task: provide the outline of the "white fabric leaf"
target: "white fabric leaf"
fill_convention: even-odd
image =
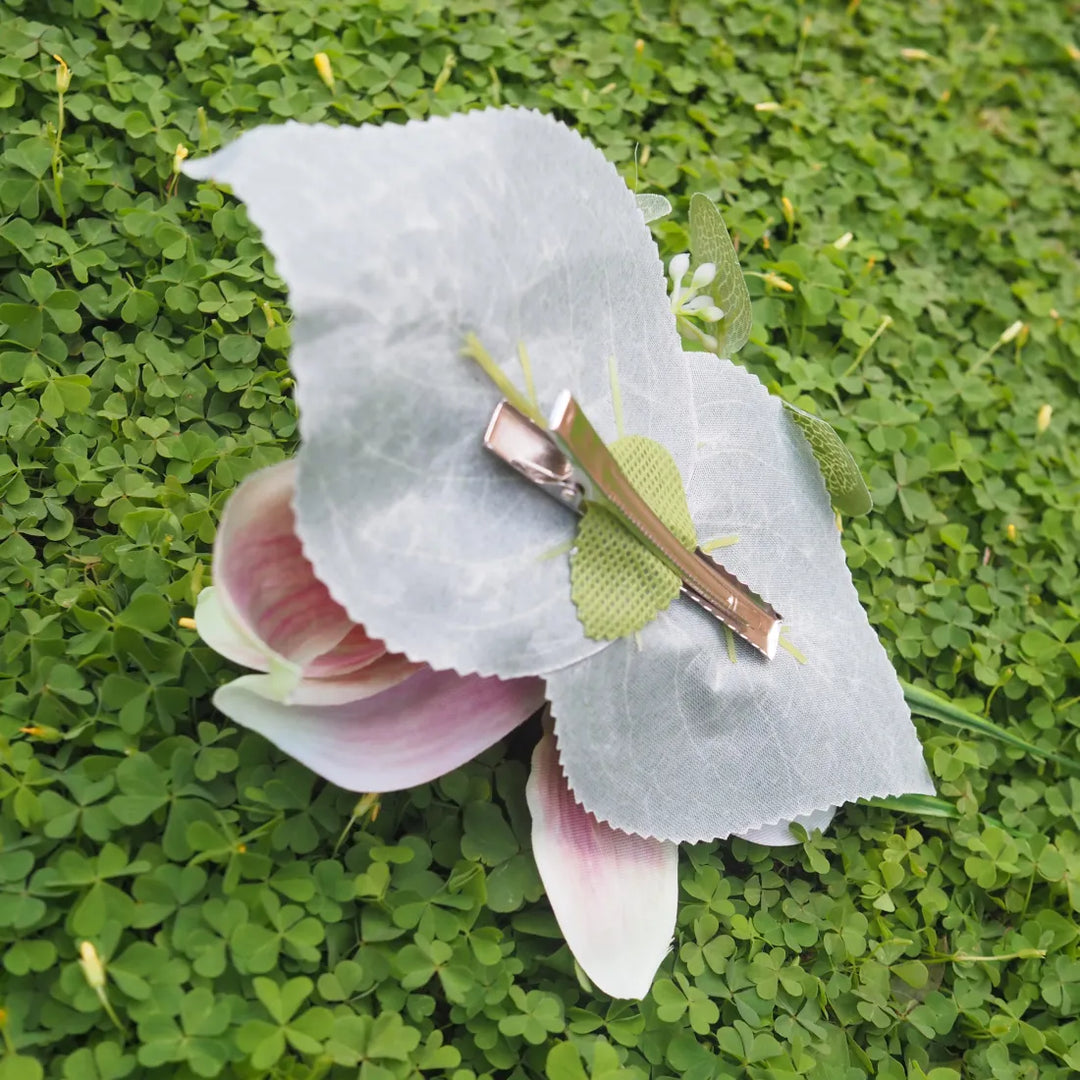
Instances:
[[[685,406],[690,397],[689,373],[668,303],[662,263],[631,191],[599,151],[569,128],[537,113],[514,109],[481,111],[407,124],[342,128],[288,124],[255,129],[206,160],[186,164],[187,174],[232,184],[273,252],[296,316],[290,362],[296,376],[302,440],[296,528],[320,579],[353,619],[394,650],[437,667],[511,677],[553,670],[592,655],[606,644],[586,638],[570,600],[568,559],[544,557],[574,536],[574,518],[482,450],[481,437],[500,394],[473,362],[459,355],[467,333],[473,331],[519,389],[527,387],[518,359],[519,342],[528,349],[540,408],[545,415],[559,391],[570,388],[605,441],[617,436],[608,362],[615,357],[626,429],[660,441],[688,475],[699,436]]]
[[[597,817],[622,830],[667,840],[696,841],[746,832],[859,798],[934,791],[897,677],[857,598],[821,474],[800,431],[755,377],[730,363],[704,353],[688,355],[694,372],[694,407],[703,444],[686,493],[699,538],[737,535],[739,542],[722,550],[722,563],[778,609],[805,664],[782,650],[769,662],[739,640],[736,664],[729,661],[722,627],[694,605],[681,598],[633,639],[621,639],[592,659],[547,676],[561,762],[577,799]]]

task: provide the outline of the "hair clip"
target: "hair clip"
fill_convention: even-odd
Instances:
[[[782,626],[782,616],[700,548],[689,552],[635,490],[569,391],[560,393],[549,421],[551,431],[546,431],[504,399],[493,412],[483,438],[484,447],[561,504],[580,513],[585,502],[600,504],[682,580],[682,593],[736,633],[770,660],[775,656]]]

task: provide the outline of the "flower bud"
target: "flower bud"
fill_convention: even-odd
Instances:
[[[785,220],[790,228],[793,226],[795,214],[794,206],[787,196],[783,196],[781,200],[782,210]]]
[[[79,961],[88,985],[97,992],[103,990],[106,982],[105,969],[98,952],[92,942],[85,940],[80,944],[80,957]]]
[[[768,284],[778,288],[782,291],[787,292],[794,292],[794,286],[779,275],[771,271],[763,275],[763,280]]]
[[[931,59],[931,54],[920,48],[904,48],[899,51],[902,58],[909,61],[922,61]]]
[[[682,281],[689,269],[690,261],[689,253],[684,252],[676,255],[670,260],[668,270],[671,280],[678,283]]]
[[[1016,338],[1024,328],[1024,324],[1021,320],[1017,320],[1006,329],[1001,335],[999,340],[1001,344],[1008,344]]]
[[[32,724],[19,729],[21,733],[45,743],[56,743],[62,741],[63,737],[63,733],[58,729],[50,725]]]
[[[333,92],[335,87],[335,82],[330,59],[326,53],[321,51],[316,53],[313,59],[316,70],[320,78],[329,90]]]
[[[853,233],[849,230],[832,243],[836,250],[844,250],[849,245],[853,238]]]
[[[1045,402],[1038,410],[1036,421],[1036,428],[1038,433],[1044,433],[1050,427],[1053,409],[1051,404]]]
[[[639,38],[635,40],[634,47],[635,53],[640,57],[643,53],[645,49],[645,43],[643,39]]]
[[[779,110],[781,107],[779,103],[775,101],[765,101],[754,104],[754,110],[758,112],[773,112]]]
[[[53,58],[57,61],[56,77],[56,88],[59,93],[63,94],[69,88],[71,81],[71,72],[69,67],[63,59],[57,54],[53,54]]]
[[[707,262],[697,266],[691,279],[691,288],[696,289],[701,289],[711,284],[715,278],[716,274],[716,269],[715,264]]]
[[[177,145],[174,155],[172,166],[172,171],[175,176],[180,173],[183,161],[189,156],[189,151],[182,143]]]
[[[1010,542],[1014,542],[1017,540],[1018,532],[1016,525],[1010,521],[1006,527],[1006,532],[1007,538]]]

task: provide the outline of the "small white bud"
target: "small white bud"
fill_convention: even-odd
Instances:
[[[1007,344],[1015,339],[1019,334],[1025,325],[1021,320],[1017,320],[1006,329],[1000,336],[1000,343]]]
[[[849,245],[853,238],[853,233],[849,231],[834,241],[833,245],[836,250],[844,250]]]
[[[690,261],[690,254],[684,252],[675,256],[670,260],[668,270],[669,276],[673,282],[680,283],[685,276],[689,269]]]
[[[1053,408],[1049,403],[1045,403],[1038,410],[1036,421],[1036,430],[1041,434],[1049,429],[1051,423]]]
[[[715,278],[716,274],[716,268],[715,264],[706,262],[698,266],[695,270],[691,280],[691,287],[694,289],[701,289],[711,284]]]

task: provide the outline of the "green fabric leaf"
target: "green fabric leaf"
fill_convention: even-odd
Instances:
[[[602,506],[587,504],[578,528],[575,549],[571,559],[571,595],[588,638],[611,640],[639,631],[679,595],[682,580]],[[642,436],[630,436],[611,443],[610,450],[634,488],[687,549],[693,549],[698,543],[678,468],[664,447]]]
[[[752,323],[752,311],[750,297],[733,244],[720,212],[708,197],[696,192],[690,201],[690,248],[693,269],[703,263],[713,263],[716,268],[716,276],[709,291],[714,301],[725,313],[723,320],[716,324],[717,354],[723,357],[731,357],[747,343]]]
[[[819,465],[834,509],[849,516],[860,516],[869,513],[874,503],[856,462],[835,430],[825,421],[785,401],[784,406],[791,418],[804,434]]]

